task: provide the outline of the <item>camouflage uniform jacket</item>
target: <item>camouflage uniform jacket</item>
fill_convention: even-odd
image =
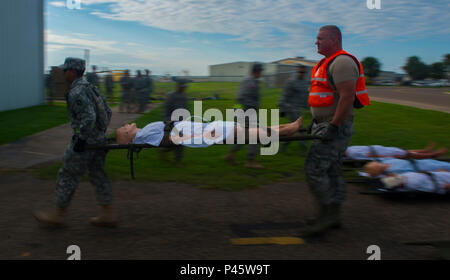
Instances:
[[[120,84],[123,90],[126,91],[130,91],[133,87],[133,81],[131,77],[130,77],[125,76],[120,79]]]
[[[110,89],[114,87],[113,86],[114,84],[112,75],[109,74],[105,76],[105,87]]]
[[[147,92],[151,93],[152,91],[153,93],[154,86],[153,81],[150,76],[145,76],[143,77],[145,81],[145,85]]]
[[[97,128],[96,124],[97,118],[96,107],[96,103],[93,97],[89,83],[85,78],[77,78],[71,85],[69,90],[66,94],[67,107],[71,122],[71,126],[75,134],[77,134],[82,139],[87,140],[88,144],[103,143],[106,141],[106,133]]]
[[[252,77],[246,77],[242,82],[240,86],[240,88],[237,99],[239,103],[243,105],[245,109],[253,108],[254,109],[258,109],[259,107],[259,89],[258,80]]]
[[[88,82],[97,87],[99,87],[99,79],[97,74],[93,72],[90,72],[86,74],[86,78]]]
[[[308,104],[308,96],[309,94],[308,89],[309,85],[308,81],[304,80],[300,80],[296,77],[291,77],[287,82],[284,89],[283,93],[280,99],[280,108],[282,112],[287,112],[298,111],[302,108],[307,108]]]
[[[172,112],[176,110],[177,109],[188,109],[187,105],[188,101],[187,97],[185,93],[180,93],[176,91],[175,91],[168,94],[165,103],[164,102],[163,120],[167,121],[172,119],[171,118]]]
[[[134,81],[134,88],[139,92],[144,92],[146,89],[147,83],[146,79],[142,76],[140,77],[135,77],[133,83]]]

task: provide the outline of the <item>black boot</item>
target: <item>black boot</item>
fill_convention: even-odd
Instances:
[[[340,217],[341,209],[341,205],[333,203],[329,205],[323,206],[322,214],[317,218],[313,224],[308,225],[305,229],[301,234],[301,235],[306,237],[315,236],[323,234],[327,231],[332,228],[341,228],[341,215]]]

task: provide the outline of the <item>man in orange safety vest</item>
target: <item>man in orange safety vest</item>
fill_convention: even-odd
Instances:
[[[353,108],[359,108],[369,105],[369,99],[365,83],[362,65],[354,56],[342,50],[342,36],[338,26],[328,25],[320,28],[316,41],[318,52],[325,56],[312,70],[310,93],[308,100],[313,118],[310,128],[312,135],[322,136],[322,140],[314,140],[309,148],[304,165],[307,182],[317,202],[318,212],[316,217],[307,221],[307,226],[302,234],[306,236],[321,234],[332,228],[341,227],[341,207],[346,195],[346,188],[341,169],[342,158],[346,149],[350,142],[353,131]]]

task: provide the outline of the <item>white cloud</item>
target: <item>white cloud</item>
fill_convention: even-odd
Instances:
[[[49,2],[50,5],[57,7],[65,7],[66,5],[65,1],[52,1],[54,2]]]
[[[181,69],[188,68],[192,74],[201,74],[205,75],[207,72],[207,66],[212,63],[206,59],[198,58],[194,58],[194,54],[191,49],[178,47],[158,48],[150,47],[142,48],[142,44],[131,42],[120,44],[114,41],[103,40],[96,36],[94,40],[91,35],[82,33],[71,33],[70,36],[58,34],[46,29],[44,33],[45,39],[46,65],[59,65],[63,61],[64,57],[82,54],[84,49],[89,49],[91,54],[91,64],[96,64],[102,67],[121,69],[151,69],[155,73],[180,73]]]
[[[121,50],[115,46],[118,43],[115,41],[110,41],[94,39],[87,39],[84,37],[90,37],[90,35],[86,34],[73,33],[72,36],[62,35],[53,33],[49,30],[45,30],[44,35],[45,44],[54,50],[59,49],[66,48],[85,49],[89,49],[93,52],[104,53],[114,53],[121,52]]]
[[[134,47],[139,47],[143,45],[140,44],[132,42],[128,42],[127,44],[126,42],[126,45]]]
[[[431,2],[423,0],[415,1],[404,0],[390,1],[382,1],[382,10],[369,10],[366,6],[366,0],[354,0],[342,1],[320,0],[313,1],[307,0],[262,0],[256,1],[226,0],[191,1],[185,0],[152,0],[148,1],[132,0],[83,0],[83,5],[89,5],[101,3],[109,3],[109,11],[91,12],[97,16],[109,19],[125,21],[135,21],[145,25],[172,31],[212,33],[228,34],[240,41],[245,42],[248,47],[263,48],[284,48],[295,49],[313,46],[316,26],[326,24],[335,24],[341,27],[344,35],[357,35],[362,38],[374,40],[393,38],[399,35],[405,35],[426,36],[432,34],[441,34],[448,35],[450,30],[449,5],[447,1],[435,1]]]
[[[157,49],[132,42],[121,43],[83,34],[60,35],[49,32],[46,36],[46,48],[50,51],[57,51],[66,48],[91,49],[91,55],[100,54],[119,54],[129,58],[120,63],[114,60],[115,66],[143,68],[147,66],[157,72],[175,72],[189,65],[191,73],[206,73],[207,65],[241,59],[249,61],[254,60],[272,61],[289,56],[305,56],[312,59],[319,59],[314,43],[318,25],[335,24],[342,28],[344,39],[344,45],[356,46],[360,44],[366,45],[375,41],[389,39],[398,41],[404,38],[424,38],[430,35],[439,35],[448,36],[450,30],[449,1],[401,0],[392,1],[382,0],[382,10],[369,10],[366,6],[366,0],[349,0],[343,1],[321,0],[226,0],[82,0],[82,8],[98,17],[115,20],[137,22],[143,25],[176,32],[173,36],[179,36],[179,44],[193,43],[192,39],[177,35],[178,32],[193,33],[222,34],[229,35],[229,40],[241,42],[251,50],[237,54],[220,52],[220,56],[213,57],[185,48],[175,48]],[[48,4],[55,6],[65,5],[65,1],[53,1]],[[213,39],[198,40],[203,44],[209,44]],[[345,40],[349,35],[354,37],[351,42]],[[94,4],[106,4],[99,8]]]
[[[59,51],[65,49],[65,46],[63,45],[49,44],[45,44],[45,50],[46,52],[50,52]]]

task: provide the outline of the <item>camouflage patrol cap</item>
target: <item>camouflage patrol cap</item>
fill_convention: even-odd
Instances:
[[[61,68],[63,71],[72,69],[77,71],[84,72],[85,70],[86,63],[85,60],[77,58],[69,57],[68,56],[65,60],[64,64],[60,65],[59,68]]]

